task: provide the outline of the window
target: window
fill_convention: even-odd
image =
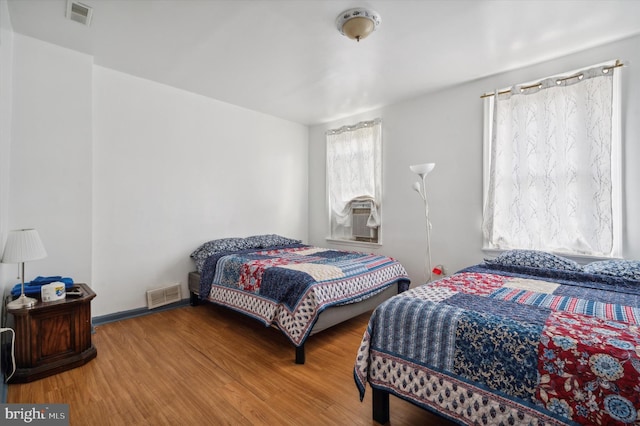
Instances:
[[[485,249],[534,249],[578,255],[605,257],[619,256],[621,251],[621,187],[620,96],[618,63],[606,63],[560,77],[548,78],[534,84],[519,85],[485,98],[484,213],[483,233]]]
[[[333,239],[379,243],[380,238],[381,180],[381,119],[365,121],[352,126],[346,126],[326,132],[327,172],[327,191],[329,210],[330,235]]]

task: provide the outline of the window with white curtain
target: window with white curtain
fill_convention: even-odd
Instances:
[[[484,174],[484,249],[535,249],[581,256],[616,257],[621,254],[621,164],[619,63],[610,62],[536,82],[518,85],[485,97]]]
[[[330,237],[334,239],[376,243],[380,242],[381,178],[381,119],[377,119],[370,121],[364,121],[351,126],[346,126],[326,132],[327,174],[327,192],[329,209]]]

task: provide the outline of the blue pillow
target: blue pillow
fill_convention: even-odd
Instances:
[[[301,240],[292,239],[284,237],[279,235],[273,234],[266,234],[264,235],[256,235],[245,238],[245,241],[250,248],[268,248],[278,246],[284,246],[292,244],[300,244]]]
[[[640,261],[634,260],[605,260],[603,261],[598,261],[590,263],[584,266],[583,270],[588,273],[615,276],[626,279],[640,280]]]
[[[523,266],[537,268],[544,268],[560,270],[575,271],[581,271],[582,269],[578,263],[572,260],[546,252],[534,250],[510,250],[501,254],[494,259],[485,259],[486,263],[507,266]]]
[[[234,237],[230,238],[225,238],[212,240],[203,244],[191,253],[190,257],[195,260],[201,259],[205,259],[220,252],[241,250],[253,247],[248,245],[244,238],[239,238]]]

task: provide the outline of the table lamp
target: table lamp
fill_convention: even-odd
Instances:
[[[24,283],[25,279],[24,266],[24,262],[45,258],[47,254],[38,233],[35,229],[22,229],[10,231],[8,236],[2,259],[2,263],[21,263],[21,295],[16,299],[8,303],[7,308],[12,309],[29,308],[34,306],[38,300],[26,296],[24,292]]]

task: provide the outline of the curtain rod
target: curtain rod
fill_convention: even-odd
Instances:
[[[581,78],[583,74],[581,72],[567,77],[559,78],[555,81],[564,81],[569,80],[575,78]],[[607,67],[603,67],[603,71],[606,70],[610,70],[615,68],[625,66],[620,60],[616,60],[615,64]],[[525,90],[541,86],[541,82],[538,83],[521,87],[522,90]],[[496,94],[493,93],[486,93],[482,95],[481,94],[480,98],[492,97]],[[510,93],[512,91],[509,89],[501,91],[498,92],[499,95]]]
[[[376,119],[363,121],[353,125],[345,125],[337,129],[331,129],[326,131],[325,134],[328,135],[340,134],[346,131],[350,131],[358,129],[365,127],[369,127],[381,123],[381,118],[374,118]]]

